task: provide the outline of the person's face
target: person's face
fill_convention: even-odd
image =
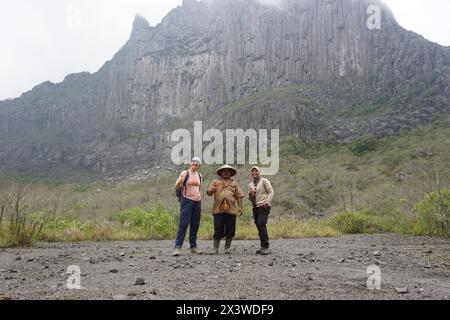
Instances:
[[[191,163],[191,167],[194,169],[197,169],[197,171],[200,167],[200,163],[194,161],[194,162]]]
[[[221,174],[222,179],[225,179],[226,180],[231,178],[231,174],[232,174],[230,170],[226,169],[227,170],[223,170]]]
[[[251,176],[255,179],[259,177],[259,173],[255,168],[253,171],[252,169]]]

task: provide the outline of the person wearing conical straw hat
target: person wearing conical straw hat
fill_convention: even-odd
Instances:
[[[242,216],[243,212],[243,199],[244,195],[240,186],[233,178],[237,173],[236,169],[228,165],[224,165],[216,171],[219,179],[213,180],[207,192],[208,196],[214,196],[214,204],[213,208],[214,222],[214,227],[215,231],[214,236],[214,247],[212,254],[219,254],[220,241],[226,237],[225,250],[226,255],[232,253],[231,245],[236,231],[236,221],[237,215]]]
[[[261,249],[257,250],[255,254],[268,255],[269,253],[269,237],[267,227],[268,218],[271,210],[271,204],[274,194],[273,188],[269,180],[262,177],[260,167],[254,166],[251,170],[251,175],[253,179],[252,183],[249,184],[249,189],[248,193],[249,199],[252,203],[253,207],[253,215],[255,224],[258,230],[261,245]]]

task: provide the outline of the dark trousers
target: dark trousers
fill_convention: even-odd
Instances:
[[[228,239],[232,239],[235,237],[236,227],[236,216],[231,214],[223,213],[222,214],[218,214],[214,215],[214,227],[215,231],[214,236],[214,240],[220,240],[224,238],[224,237]]]
[[[197,248],[197,234],[199,229],[201,217],[201,202],[196,202],[189,199],[183,197],[181,201],[180,208],[180,216],[179,227],[175,247],[178,248],[182,248],[186,235],[188,227],[190,228],[190,232],[189,239],[191,248]]]
[[[268,219],[270,213],[271,207],[266,208],[262,207],[258,207],[260,208],[253,208],[253,215],[254,221],[258,230],[261,244],[261,248],[265,249],[269,249],[269,237],[267,229],[267,225]]]

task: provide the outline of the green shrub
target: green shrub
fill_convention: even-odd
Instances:
[[[174,237],[177,229],[177,222],[174,216],[173,216],[162,206],[157,206],[149,210],[145,210],[144,208],[134,208],[120,212],[117,216],[117,219],[124,227],[134,229],[141,229],[148,232],[150,238],[155,239],[160,239]]]
[[[33,204],[29,201],[29,194],[31,185],[21,180],[17,181],[10,181],[10,188],[4,197],[4,204],[1,205],[0,220],[0,247],[16,247],[31,246],[35,244],[39,238],[46,221],[47,213],[39,211],[38,207]]]
[[[418,217],[420,229],[423,235],[432,236],[450,236],[450,190],[448,189],[443,190],[430,193],[424,200],[416,205],[415,209],[418,214]]]
[[[0,226],[0,247],[28,247],[32,246],[37,242],[38,242],[45,224],[45,213],[33,213],[26,216],[23,215],[18,217],[18,219],[12,217],[7,225],[2,223]]]
[[[329,225],[338,231],[344,234],[367,234],[380,233],[384,231],[378,218],[366,212],[344,212],[346,213],[334,215],[330,217],[328,221]]]
[[[82,232],[85,232],[92,228],[91,224],[82,222],[74,219],[72,218],[61,218],[63,219],[58,219],[51,222],[47,225],[46,229],[49,230],[59,230],[76,229]]]
[[[376,138],[372,135],[365,135],[361,137],[353,141],[353,142],[350,147],[350,150],[354,153],[360,155],[369,152],[375,151],[377,147],[377,142]]]
[[[416,234],[415,227],[415,223],[414,219],[398,208],[394,208],[389,212],[383,215],[377,216],[377,222],[381,230],[386,233],[393,233],[407,235],[412,235]]]

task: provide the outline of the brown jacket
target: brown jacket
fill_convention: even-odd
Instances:
[[[214,195],[214,200],[213,213],[214,215],[218,214],[225,213],[236,215],[239,208],[237,200],[244,197],[242,190],[237,182],[232,179],[225,181],[221,179],[213,180],[208,190],[209,195]]]

